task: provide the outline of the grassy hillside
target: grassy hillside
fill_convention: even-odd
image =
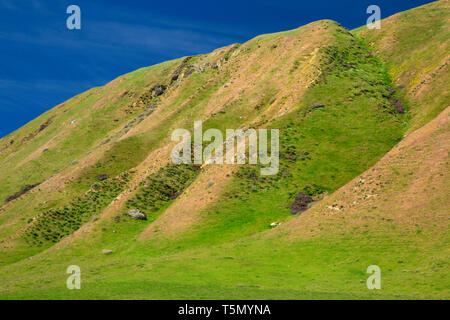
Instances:
[[[448,189],[448,109],[431,123],[400,141],[405,134],[442,110],[447,92],[438,79],[419,99],[395,87],[406,77],[395,71],[401,61],[411,61],[402,70],[414,70],[413,59],[421,59],[414,50],[384,51],[374,56],[373,48],[384,41],[385,34],[370,34],[361,29],[351,33],[334,21],[323,20],[286,32],[260,36],[241,45],[232,45],[205,55],[183,58],[135,71],[65,102],[0,141],[0,298],[19,298],[81,299],[136,298],[240,298],[265,299],[336,298],[448,298],[448,253],[445,249],[448,238],[448,197],[444,191]],[[203,120],[203,128],[280,128],[280,170],[276,176],[260,176],[258,165],[176,166],[170,163],[171,133],[176,127],[192,130],[193,120]],[[365,284],[367,265],[379,264],[383,273],[383,291],[368,291]],[[416,34],[449,17],[437,13],[428,20],[430,5],[401,14],[421,16],[424,20]],[[82,290],[69,291],[65,285],[67,267],[73,263],[82,269]],[[291,215],[291,206],[300,190],[316,200],[311,208],[297,216]],[[133,207],[147,214],[147,220],[131,220],[122,214]],[[423,38],[424,44],[448,43],[448,33],[439,31],[440,38]],[[400,17],[390,28],[402,29],[404,19]],[[433,198],[419,196],[432,190]],[[447,51],[437,51],[442,59]],[[274,222],[282,224],[274,228],[269,225]],[[404,47],[410,45],[405,34]],[[448,69],[441,68],[445,79]]]
[[[422,126],[433,119],[449,105],[450,97],[449,83],[450,77],[449,67],[450,63],[450,1],[442,0],[397,14],[382,21],[382,28],[370,30],[364,26],[353,32],[364,39],[385,64],[399,94],[407,100],[411,118],[410,132]]]
[[[69,248],[59,248],[37,256],[35,261],[24,261],[18,268],[7,268],[8,278],[21,278],[19,286],[15,281],[7,282],[4,298],[96,298],[100,299],[123,298],[165,298],[170,299],[191,298],[195,299],[220,298],[351,299],[379,299],[448,298],[449,288],[447,279],[448,261],[448,213],[445,209],[448,202],[448,174],[449,108],[436,119],[407,137],[374,166],[297,218],[293,218],[275,229],[245,237],[238,240],[211,246],[207,243],[195,249],[158,252],[147,242],[128,241],[122,248],[116,246],[113,250],[124,250],[120,253],[102,257],[98,251],[101,247],[93,243],[74,242]],[[64,283],[65,276],[62,270],[71,263],[79,264],[84,269],[82,290],[73,292],[66,289]],[[382,291],[367,291],[365,268],[373,263],[382,268]],[[432,192],[432,197],[421,197],[416,194]],[[417,167],[405,167],[403,163],[415,163]],[[43,271],[48,274],[39,277]],[[24,292],[21,287],[29,288]]]

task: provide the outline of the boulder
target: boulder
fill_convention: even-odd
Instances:
[[[320,103],[316,103],[312,105],[311,108],[314,109],[321,108],[325,107],[325,105]]]
[[[102,252],[102,254],[107,255],[111,254],[114,252],[111,250],[107,249],[103,249]]]
[[[101,175],[97,175],[95,178],[99,181],[103,181],[107,179],[108,178],[107,174],[99,174]]]
[[[275,227],[279,225],[280,225],[280,223],[274,222],[270,224],[271,227]]]
[[[157,84],[151,88],[151,93],[153,97],[156,97],[162,95],[165,91],[167,87],[166,86],[161,84]]]
[[[125,215],[128,215],[131,219],[138,220],[147,220],[147,219],[146,215],[137,209],[132,209],[125,213]]]

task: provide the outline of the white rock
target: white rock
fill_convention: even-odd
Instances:
[[[279,225],[281,223],[278,223],[274,222],[270,224],[271,227],[275,227]]]

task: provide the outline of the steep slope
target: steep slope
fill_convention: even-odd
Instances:
[[[6,284],[2,293],[3,297],[26,298],[96,298],[100,299],[123,298],[164,298],[181,299],[229,298],[344,299],[380,299],[447,298],[449,293],[447,277],[449,252],[448,201],[448,161],[450,112],[449,107],[435,119],[403,140],[374,166],[298,217],[274,229],[224,244],[156,255],[144,242],[140,247],[127,242],[125,254],[102,257],[98,255],[98,247],[78,244],[37,256],[35,261],[25,261],[5,270],[10,275],[1,277]],[[81,265],[83,272],[82,290],[76,292],[65,289],[62,271],[71,263]],[[382,290],[367,290],[365,269],[374,263],[382,269]],[[21,290],[21,286],[28,287],[27,291]],[[44,271],[49,274],[37,276]]]
[[[231,238],[264,229],[270,219],[290,216],[287,209],[280,210],[298,190],[310,184],[316,184],[329,191],[335,190],[381,157],[400,138],[403,126],[388,98],[389,83],[382,67],[369,53],[366,47],[340,26],[330,21],[320,21],[290,32],[258,37],[241,46],[231,46],[208,55],[185,59],[138,71],[114,81],[120,83],[120,90],[113,91],[120,97],[137,97],[136,101],[125,100],[138,110],[129,122],[107,134],[104,141],[73,162],[76,154],[70,149],[85,127],[70,129],[55,149],[54,161],[65,162],[61,171],[34,189],[2,206],[0,233],[6,257],[11,261],[42,250],[75,231],[91,219],[100,214],[100,223],[111,224],[110,219],[125,210],[127,204],[136,206],[137,200],[154,193],[139,190],[142,184],[153,185],[156,179],[163,179],[170,168],[167,163],[170,158],[170,132],[177,128],[192,128],[192,119],[204,119],[204,129],[217,128],[222,130],[244,126],[279,128],[287,133],[282,137],[282,166],[279,175],[254,181],[252,172],[260,169],[247,166],[240,169],[232,179],[233,166],[226,166],[221,170],[204,170],[197,180],[224,181],[217,185],[223,192],[214,192],[215,199],[209,199],[201,209],[218,212],[207,204],[217,203],[224,216],[232,220],[238,207],[244,224],[236,224],[237,229],[221,230],[229,223],[220,219],[208,233],[212,240]],[[42,154],[32,161],[26,153],[35,154],[32,148],[11,150],[4,160],[6,167],[16,165],[20,167],[49,165],[52,161]],[[251,206],[247,199],[249,190],[257,194],[252,201],[268,212],[262,215],[257,211],[242,214],[242,210]],[[20,178],[21,184],[27,177],[25,173],[6,171],[2,180],[10,190],[15,184],[8,183],[9,177]],[[146,212],[156,218],[172,201],[167,199],[155,205],[156,212]],[[196,195],[189,190],[188,204],[209,197],[211,190]],[[88,107],[88,115],[108,98],[102,97],[100,101],[75,107],[82,109]],[[48,141],[22,142],[37,149],[56,139],[49,135]],[[205,233],[192,233],[194,243],[204,241]],[[317,101],[326,104],[323,110],[309,108]],[[185,185],[172,186],[174,193],[183,193]],[[33,174],[44,176],[50,172],[33,168]],[[102,182],[95,181],[98,174],[112,177]],[[85,126],[93,126],[92,121],[109,121],[95,116]],[[67,151],[73,156],[69,161],[60,155]],[[165,225],[170,212],[163,215],[161,224]],[[17,164],[20,153],[25,160]],[[241,187],[251,185],[253,190]],[[178,213],[176,221],[184,216]],[[172,175],[183,174],[179,170]],[[205,222],[196,227],[203,228]]]
[[[450,100],[450,92],[448,84],[450,80],[450,0],[441,0],[404,12],[399,13],[383,20],[381,29],[370,30],[365,26],[353,31],[373,47],[373,51],[384,61],[388,69],[389,74],[397,88],[399,94],[408,101],[411,117],[410,131],[417,129],[436,117],[439,113],[447,107]]]
[[[397,236],[398,244],[408,240],[419,245],[426,244],[440,249],[439,255],[445,258],[440,266],[447,269],[449,254],[447,245],[449,240],[449,191],[450,107],[446,108],[440,115],[423,127],[413,132],[388,153],[373,167],[357,177],[333,194],[284,227],[295,237],[321,237],[325,234],[332,237],[338,237],[343,234],[365,234],[372,237]],[[423,264],[430,263],[438,257],[426,252],[429,260]]]
[[[134,255],[152,257],[212,246],[266,230],[274,219],[281,220],[291,217],[289,205],[298,191],[307,188],[318,198],[323,191],[332,192],[373,164],[399,140],[404,129],[403,115],[397,114],[389,98],[390,83],[382,65],[369,52],[367,47],[334,21],[320,21],[293,31],[258,37],[241,46],[235,46],[222,51],[228,58],[217,68],[194,67],[195,72],[185,78],[173,80],[192,59],[186,59],[158,83],[167,87],[156,110],[121,136],[104,152],[93,150],[89,157],[80,160],[35,189],[6,204],[2,214],[3,260],[6,270],[18,270],[17,264],[9,264],[48,248],[44,253],[33,257],[33,264],[52,256],[65,262],[74,257],[74,250],[93,263],[105,247],[132,262]],[[281,132],[280,169],[276,176],[259,177],[259,166],[208,166],[193,174],[189,167],[169,165],[168,160],[172,144],[169,140],[171,130],[179,127],[192,128],[192,119],[204,119],[204,129],[213,128],[259,127],[279,128]],[[127,208],[136,207],[149,215],[149,221],[130,221],[120,216]],[[95,178],[99,173],[114,177],[97,183]],[[219,51],[197,59],[209,60],[218,55]],[[163,197],[166,192],[179,195],[175,200]],[[49,205],[45,205],[50,197],[56,197]],[[62,195],[55,194],[54,190],[61,188]],[[320,108],[312,107],[316,103],[323,104]],[[31,206],[38,199],[40,204]]]
[[[422,59],[423,52],[416,53],[408,40],[399,39],[408,50],[379,52],[388,69],[355,34],[360,34],[374,46],[379,45],[363,29],[350,33],[333,21],[320,21],[291,31],[257,37],[244,44],[219,49],[210,54],[176,60],[125,75],[105,86],[79,96],[54,109],[1,141],[0,198],[6,201],[0,212],[0,297],[5,298],[335,298],[444,298],[448,296],[447,274],[448,212],[448,109],[431,123],[410,135],[392,150],[407,130],[417,127],[444,107],[446,88],[435,78],[423,95],[393,91],[390,75],[396,85],[412,72],[427,73],[420,63],[416,72],[411,61]],[[170,133],[178,127],[192,130],[193,120],[204,120],[203,128],[280,128],[280,170],[276,176],[259,176],[260,165],[173,166],[170,162]],[[369,291],[365,284],[367,265],[378,264],[383,272],[383,291]],[[70,264],[80,265],[83,275],[82,290],[67,291],[65,270]],[[319,201],[298,217],[292,216],[290,208],[300,190]],[[432,16],[412,32],[419,34],[444,18],[426,6],[414,10],[414,16]],[[148,221],[132,221],[122,214],[132,207],[147,213]],[[399,53],[406,62],[405,73],[394,73]],[[448,34],[442,31],[431,43],[448,44]],[[411,112],[404,115],[397,105],[401,99]],[[391,27],[404,31],[402,17]],[[433,191],[433,197],[424,198],[419,193]],[[448,77],[448,70],[443,67],[440,79]],[[283,222],[274,229],[269,224],[273,222]],[[104,248],[113,251],[108,255],[101,254]],[[389,32],[379,35],[380,44]],[[446,51],[437,51],[441,57],[446,57]]]
[[[258,115],[254,111],[255,105],[260,104],[263,109],[259,116],[265,113],[275,114],[287,106],[291,107],[312,80],[317,77],[313,62],[316,58],[316,52],[326,41],[324,28],[303,28],[306,41],[302,42],[297,36],[298,31],[287,33],[281,39],[274,39],[270,36],[260,37],[241,49],[237,45],[218,50],[209,55],[190,57],[139,70],[116,80],[104,87],[82,95],[52,110],[23,128],[2,140],[2,158],[0,188],[0,199],[6,202],[2,208],[0,235],[4,238],[13,237],[34,217],[49,209],[57,208],[89,190],[98,174],[106,174],[113,177],[139,165],[135,184],[148,175],[149,162],[165,162],[171,149],[164,150],[164,154],[157,150],[167,146],[171,131],[177,128],[190,127],[193,119],[200,120],[217,117],[224,128],[231,124],[247,123]],[[300,56],[306,60],[298,64],[303,75],[300,80],[294,72],[276,82],[262,72],[273,69],[275,74],[286,62],[292,64]],[[19,195],[21,191],[41,182],[42,184],[13,201],[5,201]],[[279,64],[266,52],[275,50],[279,52]],[[293,87],[291,96],[283,98],[282,91]],[[128,188],[122,183],[112,196]],[[283,47],[277,48],[276,42],[282,39]],[[268,91],[265,100],[261,96],[261,91]],[[234,53],[233,63],[226,63]],[[168,88],[162,92],[157,89],[163,86]],[[160,152],[156,158],[152,152]]]

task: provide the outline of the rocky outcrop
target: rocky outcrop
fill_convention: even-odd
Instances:
[[[161,84],[157,84],[153,86],[150,91],[151,91],[152,98],[157,97],[163,94],[167,88],[167,86]]]
[[[147,220],[145,213],[143,213],[137,209],[132,209],[125,213],[125,215],[129,216],[131,219],[136,220]]]

